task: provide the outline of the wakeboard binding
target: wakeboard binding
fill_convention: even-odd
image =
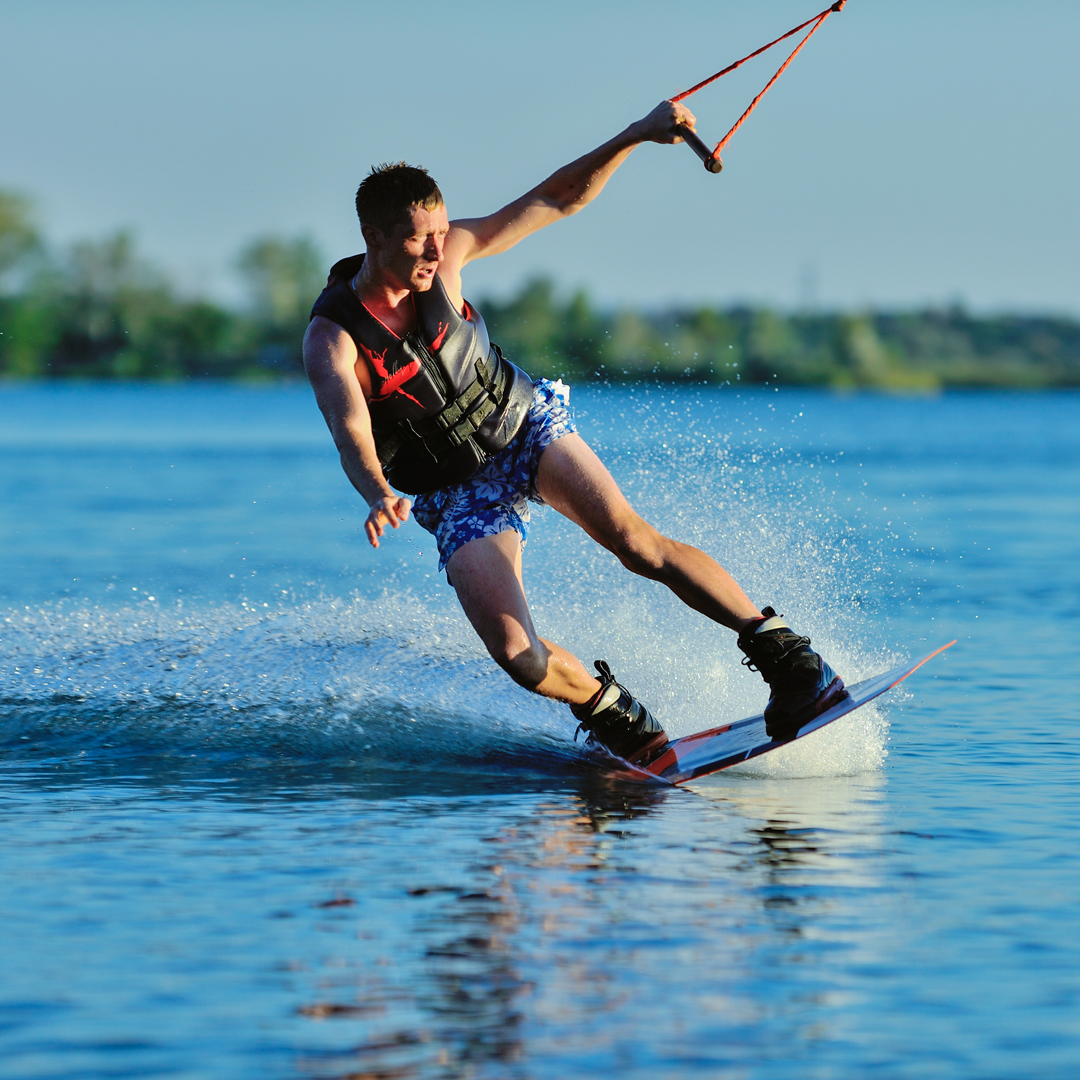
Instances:
[[[633,764],[640,765],[652,759],[669,742],[662,726],[640,702],[623,686],[616,681],[606,661],[597,660],[595,665],[602,687],[587,703],[569,706],[579,725],[574,737],[580,732],[586,732],[586,743],[597,742],[613,754]]]
[[[742,663],[751,670],[758,671],[771,688],[770,698],[764,713],[767,735],[775,741],[786,741],[794,738],[800,728],[846,695],[843,681],[811,646],[810,638],[796,634],[772,607],[763,607],[761,619],[752,623],[739,634],[738,645],[745,655]]]

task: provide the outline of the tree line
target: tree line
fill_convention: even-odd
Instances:
[[[957,307],[904,312],[786,313],[763,307],[698,305],[653,312],[597,309],[584,291],[562,297],[549,279],[535,279],[506,301],[476,299],[493,337],[507,355],[535,375],[580,379],[766,383],[922,391],[953,387],[1080,387],[1080,321],[1061,317],[1016,315],[974,316]],[[238,253],[235,266],[246,287],[249,302],[238,311],[204,298],[183,297],[164,273],[142,258],[126,232],[53,251],[35,228],[29,199],[0,191],[0,377],[126,379],[233,378],[271,380],[302,375],[301,344],[311,304],[323,286],[328,263],[310,239],[267,236],[252,241]]]
[[[264,237],[250,242],[237,256],[236,267],[246,286],[249,302],[239,312],[207,299],[184,297],[166,275],[139,255],[130,235],[124,232],[54,250],[45,244],[33,223],[31,203],[24,196],[0,192],[0,376],[30,378],[162,379],[197,378],[277,378],[300,373],[300,346],[311,304],[325,281],[326,265],[311,240]]]

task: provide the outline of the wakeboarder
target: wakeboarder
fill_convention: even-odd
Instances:
[[[635,512],[600,459],[581,437],[559,387],[545,379],[533,380],[490,343],[482,316],[462,295],[462,271],[472,261],[502,253],[539,229],[576,213],[596,198],[634,148],[643,143],[678,144],[680,126],[694,130],[695,117],[683,104],[666,100],[619,135],[557,171],[521,197],[488,216],[450,221],[441,191],[426,170],[401,164],[374,167],[356,192],[356,207],[367,252],[337,262],[313,308],[304,346],[305,368],[349,479],[370,508],[363,528],[376,549],[388,526],[397,530],[411,515],[436,538],[441,564],[472,626],[497,664],[524,689],[568,704],[581,729],[613,753],[638,765],[653,759],[668,742],[661,723],[598,661],[596,678],[574,654],[537,634],[521,579],[530,501],[552,506],[613,554],[632,572],[665,585],[688,606],[736,633],[747,665],[760,672],[772,690],[765,716],[771,738],[786,739],[844,694],[843,681],[770,606],[759,610],[730,575],[707,553],[665,536]]]

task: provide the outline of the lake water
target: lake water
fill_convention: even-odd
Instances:
[[[579,423],[638,507],[666,531],[712,552],[758,601],[784,611],[851,682],[957,638],[959,644],[878,703],[749,767],[671,790],[613,784],[574,746],[568,711],[522,693],[484,657],[439,575],[432,540],[412,523],[374,552],[363,542],[361,513],[306,388],[0,386],[0,912],[0,1060],[4,1077],[577,1078],[1062,1078],[1080,1075],[1080,812],[1076,693],[1080,631],[1080,395],[963,394],[924,399],[763,389],[575,388]],[[682,609],[660,587],[634,579],[551,511],[536,515],[525,570],[540,632],[612,667],[678,735],[761,710],[765,684],[739,666],[733,635]]]

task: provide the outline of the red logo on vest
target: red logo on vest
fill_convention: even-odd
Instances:
[[[418,358],[392,374],[387,370],[385,360],[388,349],[384,349],[381,353],[377,353],[362,344],[360,347],[367,357],[375,373],[383,380],[377,394],[373,395],[373,400],[383,400],[395,393],[400,393],[407,398],[422,407],[421,403],[414,397],[400,387],[420,371],[421,364]]]

